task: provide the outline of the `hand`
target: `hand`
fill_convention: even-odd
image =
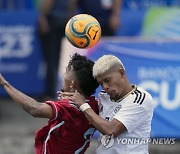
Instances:
[[[60,91],[57,91],[58,96],[58,100],[71,99],[71,96],[70,95],[74,93]]]
[[[69,92],[65,92],[59,91],[58,93],[60,98],[62,99],[66,98],[67,99],[71,99],[69,100],[73,101],[74,104],[79,107],[80,106],[85,103],[85,99],[83,95],[82,95],[77,91],[73,92],[75,93]]]
[[[1,74],[0,75],[0,86],[2,86],[3,87],[7,82]]]

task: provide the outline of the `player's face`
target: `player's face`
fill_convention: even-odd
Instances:
[[[62,85],[62,90],[65,92],[74,92],[73,87],[73,83],[74,79],[73,81],[74,75],[73,71],[66,71],[63,76]]]
[[[111,71],[107,72],[102,75],[101,75],[96,78],[98,82],[106,92],[108,94],[109,94],[112,99],[117,99],[121,96],[123,92],[124,82],[124,73],[122,73],[122,69],[120,69],[116,71]]]

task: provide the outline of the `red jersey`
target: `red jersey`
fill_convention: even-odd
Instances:
[[[70,100],[63,100],[55,102],[53,101],[48,101],[45,103],[50,104],[53,110],[53,118],[49,120],[48,124],[40,130],[36,132],[35,141],[35,148],[36,154],[83,154],[89,146],[90,142],[91,139],[95,130],[95,129],[89,122],[85,116],[76,106],[72,104]],[[92,96],[87,99],[87,102],[96,113],[98,114],[98,105],[96,99],[95,101],[95,97]]]

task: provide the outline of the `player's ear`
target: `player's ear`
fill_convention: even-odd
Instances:
[[[75,80],[71,80],[70,87],[71,90],[73,91],[77,90],[77,82]]]
[[[119,72],[121,75],[125,75],[125,72],[123,68],[119,68]]]

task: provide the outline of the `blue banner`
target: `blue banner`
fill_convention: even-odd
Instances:
[[[148,9],[154,7],[162,7],[160,6],[169,7],[179,7],[180,5],[180,1],[178,0],[124,0],[123,3],[123,8],[125,8],[133,10],[144,9]]]
[[[127,75],[132,84],[136,84],[142,87],[146,90],[153,96],[155,105],[154,118],[153,116],[151,136],[154,137],[171,137],[180,138],[180,125],[179,121],[180,113],[180,51],[180,40],[156,40],[130,39],[116,39],[102,39],[97,46],[86,51],[84,51],[91,59],[96,60],[100,57],[105,54],[112,54],[120,58],[124,64],[126,69]]]
[[[20,90],[28,94],[37,95],[42,94],[44,88],[43,85],[42,64],[41,50],[40,48],[39,41],[36,29],[37,29],[37,21],[38,13],[30,11],[23,11],[19,12],[0,12],[0,71],[7,79],[13,85]],[[0,95],[5,95],[5,92],[0,88]]]

